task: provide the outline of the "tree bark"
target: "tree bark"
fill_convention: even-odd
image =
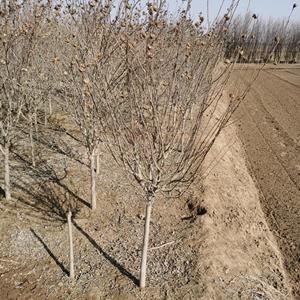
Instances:
[[[145,222],[144,229],[144,236],[142,253],[142,257],[140,273],[140,288],[145,288],[146,284],[147,261],[148,249],[149,241],[150,227],[151,215],[152,205],[152,201],[147,201],[146,208]]]
[[[97,198],[96,189],[96,183],[97,175],[95,159],[95,152],[93,149],[93,151],[90,158],[91,183],[91,209],[94,210],[96,209],[96,196]]]
[[[72,227],[72,223],[71,219],[72,215],[71,211],[69,211],[67,217],[68,222],[69,238],[69,251],[70,267],[70,271],[69,275],[71,280],[75,279],[74,278],[74,257],[73,244]]]
[[[11,200],[10,180],[10,176],[9,153],[9,143],[5,143],[4,150],[4,155],[5,173],[5,194],[6,200]]]

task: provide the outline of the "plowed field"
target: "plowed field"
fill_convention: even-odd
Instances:
[[[267,67],[261,74],[235,115],[240,129],[239,133],[245,147],[250,169],[261,193],[261,202],[270,227],[277,238],[284,260],[285,266],[290,276],[294,294],[296,299],[300,299],[300,65]],[[245,70],[245,76],[239,76],[245,85],[247,81],[247,74]]]

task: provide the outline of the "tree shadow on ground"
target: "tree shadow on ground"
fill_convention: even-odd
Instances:
[[[89,241],[104,257],[106,259],[116,268],[120,271],[119,272],[127,277],[136,285],[140,284],[139,283],[139,280],[132,274],[127,270],[118,262],[111,256],[106,252],[104,250],[101,246],[99,246],[95,240],[86,232],[74,221],[73,222],[74,226],[78,229],[78,231],[82,233]]]
[[[33,234],[38,241],[42,244],[44,248],[57,265],[62,271],[63,272],[68,276],[69,276],[69,272],[70,273],[58,259],[49,248],[47,245],[39,235],[31,228],[30,229],[31,233]]]
[[[89,168],[89,165],[84,161],[79,153],[74,152],[74,147],[69,145],[75,143],[81,145],[83,144],[83,141],[76,137],[75,135],[63,128],[55,128],[53,127],[49,128],[49,127],[38,133],[38,135],[35,134],[33,138],[34,138],[35,144],[41,146],[45,149],[49,150],[53,153],[59,154],[71,160],[75,161],[81,165]],[[30,135],[27,129],[20,129],[20,131],[26,136]]]
[[[61,188],[73,198],[77,201],[89,208],[91,208],[90,204],[79,196],[78,196],[76,192],[72,191],[71,189],[64,181],[69,175],[66,167],[59,173],[53,165],[46,161],[42,163],[38,163],[35,167],[32,167],[31,162],[25,157],[21,153],[13,152],[14,155],[18,160],[21,164],[18,170],[18,176],[22,171],[28,177],[29,177],[32,184],[39,184],[42,186],[46,183],[50,182],[56,185]],[[24,192],[34,197],[29,189],[28,191],[28,182],[23,182],[25,184],[16,183],[17,182],[22,182],[19,176],[14,181],[16,187],[20,188]]]
[[[16,197],[19,202],[24,205],[30,210],[25,213],[29,216],[35,217],[41,221],[52,221],[62,223],[66,223],[66,214],[70,209],[74,215],[78,214],[80,210],[80,206],[76,198],[74,198],[70,195],[62,188],[56,185],[51,182],[45,182],[42,184],[38,183],[35,187],[31,185],[28,189],[25,184],[16,184],[16,186],[21,193]]]

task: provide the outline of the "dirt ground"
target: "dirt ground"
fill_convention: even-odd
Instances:
[[[243,142],[247,155],[248,165],[260,191],[260,200],[270,227],[277,240],[284,258],[284,265],[290,276],[290,280],[293,287],[293,293],[296,299],[300,299],[300,65],[286,66],[269,66],[263,71],[242,105],[237,112],[236,117],[239,128],[239,135]],[[248,76],[238,76],[244,79]]]
[[[204,181],[196,183],[187,194],[180,198],[171,198],[161,194],[154,205],[149,257],[148,286],[142,293],[137,286],[143,228],[144,203],[140,191],[114,163],[104,151],[101,157],[101,171],[99,176],[97,212],[91,214],[87,204],[89,200],[89,171],[84,153],[71,136],[77,132],[62,133],[58,130],[54,140],[46,143],[49,134],[45,131],[43,136],[39,136],[39,163],[34,171],[31,167],[25,152],[16,149],[12,172],[14,183],[14,201],[8,203],[4,200],[0,200],[0,300],[82,299],[99,300],[153,299],[216,300],[238,299],[247,300],[277,300],[292,299],[288,278],[283,267],[283,260],[275,239],[268,227],[260,202],[259,192],[248,171],[243,148],[234,126],[229,126],[219,138],[207,159],[203,175]],[[64,208],[66,193],[71,195],[77,212],[74,221],[75,270],[76,280],[71,284],[68,279],[68,242]],[[46,175],[42,181],[41,174]]]
[[[270,231],[265,219],[259,199],[259,193],[248,171],[242,145],[235,132],[234,127],[230,126],[218,140],[209,156],[208,160],[219,161],[216,166],[208,164],[205,184],[206,188],[204,202],[210,214],[209,218],[204,219],[204,227],[208,231],[206,243],[201,256],[207,270],[204,277],[207,289],[201,299],[243,299],[247,300],[270,299],[293,299],[286,273],[283,267],[282,257],[274,237]]]

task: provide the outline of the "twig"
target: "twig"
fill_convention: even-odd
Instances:
[[[18,264],[16,263],[19,263],[13,260],[1,259],[0,260],[1,261],[6,262],[10,262],[14,263]]]
[[[171,245],[175,243],[175,241],[172,241],[165,243],[159,246],[153,247],[148,250],[156,250],[164,247],[167,246]]]

